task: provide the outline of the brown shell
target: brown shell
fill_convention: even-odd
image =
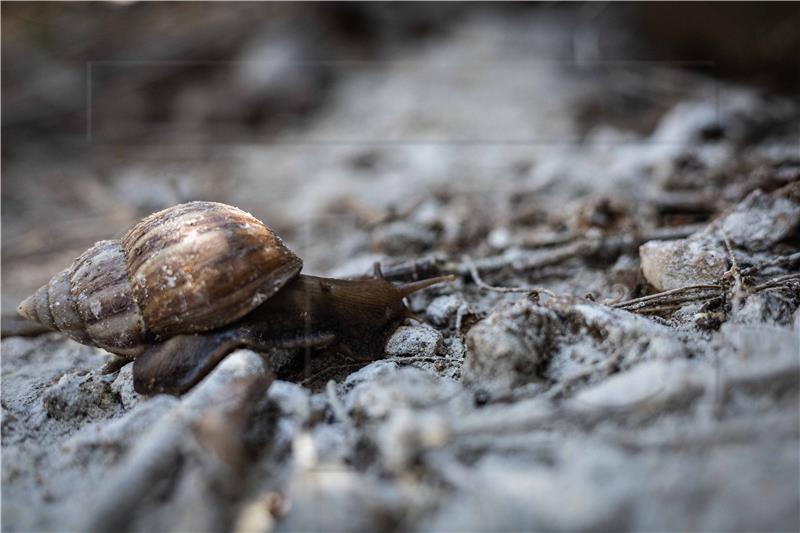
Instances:
[[[122,239],[98,242],[21,304],[17,310],[25,317],[62,332],[79,342],[99,346],[114,353],[131,356],[139,355],[154,338],[161,340],[177,334],[206,331],[234,322],[265,301],[299,273],[303,264],[268,227],[248,213],[224,204],[208,202],[193,202],[172,207],[149,216],[132,228]]]
[[[118,354],[133,356],[141,352],[148,335],[141,313],[135,300],[128,279],[124,252],[120,242],[116,240],[99,241],[76,259],[71,266],[58,274],[20,305],[19,311],[23,316],[37,321],[50,328],[58,330],[79,342],[98,346]]]
[[[126,256],[133,293],[149,330],[161,339],[180,333],[207,331],[237,320],[265,301],[299,273],[303,262],[286,247],[280,238],[260,221],[248,213],[228,205],[210,202],[192,202],[173,207],[151,215],[132,228],[121,240]]]

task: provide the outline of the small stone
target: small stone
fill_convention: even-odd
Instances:
[[[728,257],[726,251],[713,241],[702,236],[666,241],[650,241],[642,245],[639,250],[643,274],[649,283],[659,291],[675,289],[692,285],[716,283],[728,268]]]
[[[800,185],[792,184],[769,195],[759,190],[753,191],[731,211],[712,222],[706,230],[684,239],[665,241],[649,241],[639,248],[642,271],[648,282],[660,291],[675,289],[692,285],[717,283],[729,266],[729,255],[724,243],[726,237],[733,247],[753,251],[765,251],[792,234],[800,224],[800,205],[797,201]]]
[[[541,370],[550,359],[554,333],[558,319],[553,311],[537,305],[526,298],[513,305],[496,310],[485,319],[475,325],[467,334],[467,354],[462,371],[463,381],[482,387],[491,392],[505,391],[514,387],[542,380]]]
[[[428,326],[402,326],[395,331],[386,344],[386,355],[404,357],[402,356],[431,357],[441,348],[443,341],[442,333]]]
[[[464,302],[456,295],[444,295],[436,298],[429,304],[426,310],[426,314],[433,323],[438,326],[442,326],[447,325],[451,318],[456,313]]]
[[[720,227],[733,245],[754,251],[763,251],[790,235],[800,224],[800,204],[796,203],[790,199],[756,190],[751,193],[728,214],[720,220]]]
[[[133,363],[129,363],[120,369],[116,377],[111,385],[111,389],[119,398],[124,408],[128,410],[132,409],[142,398],[139,394],[135,392],[133,385]]]

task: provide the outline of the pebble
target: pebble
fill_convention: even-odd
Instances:
[[[766,194],[759,190],[753,191],[730,211],[711,223],[706,230],[684,239],[648,242],[639,247],[642,271],[648,282],[660,292],[693,285],[717,283],[729,267],[729,255],[724,242],[725,237],[733,247],[754,252],[770,250],[774,245],[792,235],[800,224],[800,205],[796,200],[800,195],[800,185],[792,184],[771,194]]]
[[[386,355],[402,357],[408,356],[423,357],[433,357],[441,347],[443,343],[443,336],[439,331],[428,326],[402,326],[397,329],[387,342],[386,347]]]
[[[426,310],[427,317],[437,326],[444,326],[448,324],[452,316],[454,316],[463,303],[462,299],[455,295],[444,295],[436,298],[429,304]]]
[[[552,338],[558,319],[553,311],[537,305],[527,299],[523,299],[512,305],[499,308],[473,327],[467,334],[467,354],[462,371],[463,380],[469,384],[474,384],[491,391],[500,392],[508,390],[514,387],[542,380],[541,369],[550,358]]]
[[[658,291],[665,291],[693,285],[716,283],[728,269],[728,257],[726,251],[710,238],[699,236],[685,239],[664,241],[650,241],[639,247],[642,271],[648,282]]]
[[[754,251],[763,251],[768,249],[791,234],[800,225],[800,204],[796,203],[790,199],[756,190],[751,193],[730,212],[719,221],[720,227],[733,245]]]
[[[142,397],[133,389],[133,363],[129,363],[121,368],[111,385],[111,389],[119,398],[123,406],[127,410],[133,409]]]

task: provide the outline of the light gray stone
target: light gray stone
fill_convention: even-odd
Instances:
[[[438,326],[444,326],[448,324],[450,320],[464,303],[463,300],[456,295],[444,295],[436,298],[430,303],[426,309],[426,314],[433,323]]]
[[[648,282],[660,292],[693,285],[717,283],[728,268],[728,256],[724,248],[715,241],[705,237],[665,241],[650,241],[639,247],[642,271]]]
[[[800,223],[800,204],[792,199],[774,194],[766,194],[759,190],[751,193],[730,212],[718,222],[719,227],[727,236],[732,244],[753,251],[759,251],[766,250],[795,231]]]
[[[443,342],[443,336],[439,331],[431,327],[422,325],[423,326],[402,326],[397,329],[392,336],[388,339],[385,350],[387,355],[400,357],[409,356],[431,357],[437,353],[441,347]]]
[[[543,379],[543,370],[552,356],[554,337],[560,329],[559,320],[553,311],[535,304],[527,299],[522,299],[514,304],[501,307],[494,311],[487,317],[471,328],[467,335],[467,353],[462,371],[462,378],[466,384],[499,392],[505,391],[517,386]]]

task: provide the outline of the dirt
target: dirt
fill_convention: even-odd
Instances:
[[[481,7],[436,17],[422,37],[413,13],[388,26],[380,9],[362,14],[385,39],[365,56],[358,37],[286,7],[285,19],[251,8],[250,21],[217,52],[238,68],[204,77],[139,71],[105,80],[97,98],[119,97],[121,108],[97,101],[95,138],[58,144],[63,151],[47,153],[44,133],[16,139],[3,162],[2,525],[6,531],[591,530],[800,530],[800,150],[800,101],[666,62],[616,62],[592,54],[593,15],[572,9],[498,10]],[[108,354],[53,333],[36,334],[9,317],[19,302],[96,240],[117,237],[143,214],[189,199],[217,200],[243,207],[275,229],[304,260],[304,272],[345,277],[367,276],[377,260],[392,281],[452,273],[456,280],[412,295],[407,303],[416,316],[396,331],[378,360],[364,367],[324,355],[288,380],[273,381],[260,355],[238,350],[184,397],[138,395],[133,390],[130,364],[104,375]],[[164,93],[162,127],[148,121],[117,132],[112,126]],[[350,61],[298,61],[322,42]],[[257,32],[277,19],[309,23],[310,32]],[[212,45],[191,35],[175,38],[178,58]],[[140,5],[132,25],[176,18]],[[622,30],[603,53],[622,59],[630,36]],[[222,34],[248,14],[242,11],[208,23]],[[282,84],[260,76],[258,57],[269,57]],[[13,50],[43,47],[21,29]],[[70,11],[46,19],[54,28]],[[97,51],[85,42],[75,55]],[[233,102],[220,119],[220,102]]]

